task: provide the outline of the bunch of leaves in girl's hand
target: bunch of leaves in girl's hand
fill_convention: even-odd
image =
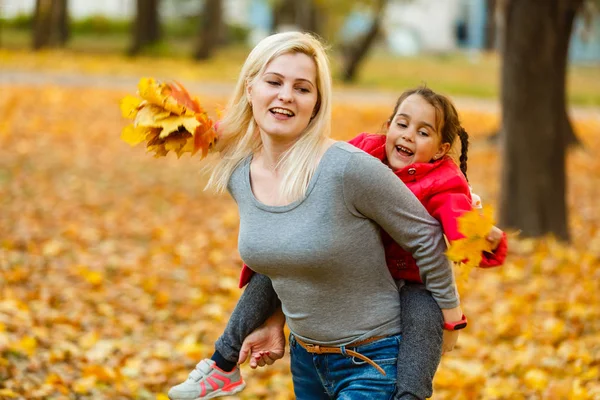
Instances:
[[[156,157],[164,156],[172,149],[178,157],[187,152],[194,154],[200,150],[204,158],[216,140],[216,134],[213,128],[213,122],[202,108],[196,98],[192,98],[184,87],[178,83],[159,83],[152,78],[142,78],[138,85],[138,93],[141,98],[129,95],[124,97],[119,103],[123,117],[135,120],[123,129],[121,135],[121,139],[133,146],[146,141],[147,150],[154,153]]]
[[[452,241],[446,255],[451,261],[463,263],[465,267],[470,268],[479,266],[483,256],[482,252],[492,252],[492,246],[487,237],[495,223],[493,216],[493,208],[486,206],[482,209],[474,209],[464,214],[458,218],[458,230],[465,238]]]

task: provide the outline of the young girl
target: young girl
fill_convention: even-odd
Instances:
[[[439,221],[449,241],[462,238],[457,228],[457,218],[472,207],[471,195],[466,179],[467,144],[468,136],[460,125],[455,108],[448,99],[426,88],[420,88],[402,93],[388,121],[386,136],[362,134],[349,142],[387,164],[418,198],[433,217]],[[432,395],[432,381],[443,350],[451,350],[457,338],[457,330],[467,325],[465,318],[456,317],[456,309],[441,309],[422,284],[421,274],[412,255],[393,241],[387,233],[382,232],[388,269],[399,283],[402,306],[402,338],[399,349],[396,398],[426,398]],[[224,334],[216,344],[216,351],[211,360],[202,360],[185,382],[172,388],[168,395],[174,400],[211,398],[236,393],[245,387],[235,361],[246,358],[247,350],[252,347],[253,358],[251,366],[269,364],[282,355],[281,334],[272,340],[280,347],[273,351],[272,345],[259,346],[256,341],[240,345],[246,336],[261,324],[277,307],[277,300],[254,291],[253,285],[249,285],[236,307]],[[504,234],[495,227],[488,238],[495,249],[494,253],[485,253],[481,267],[499,266],[506,256],[506,239]],[[447,154],[452,144],[458,137],[462,144],[460,170]],[[244,266],[241,283],[267,279]],[[280,318],[275,329],[268,330],[267,336],[280,331]],[[447,329],[442,347],[442,327]],[[258,347],[272,351],[259,351]]]

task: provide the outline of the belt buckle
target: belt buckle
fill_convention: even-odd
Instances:
[[[317,354],[322,354],[321,346],[320,345],[308,344],[307,342],[306,346],[306,350],[310,353]]]

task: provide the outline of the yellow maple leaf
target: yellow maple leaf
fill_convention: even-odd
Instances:
[[[141,97],[150,103],[161,107],[169,111],[178,115],[184,115],[193,116],[196,112],[188,105],[179,103],[172,95],[173,90],[170,85],[158,82],[152,78],[142,78],[138,85],[138,90]]]
[[[493,212],[493,208],[486,206],[481,209],[474,209],[462,215],[458,220],[458,226],[459,232],[465,236],[466,238],[481,237],[485,238],[489,233],[494,225]]]
[[[146,140],[148,134],[150,133],[148,128],[141,126],[134,127],[131,123],[123,129],[121,133],[121,139],[132,146],[134,146]]]
[[[146,105],[140,109],[135,119],[135,126],[151,127],[156,128],[161,128],[160,138],[164,138],[177,131],[182,127],[191,134],[193,135],[197,127],[200,126],[200,122],[193,116],[186,116],[174,115],[169,112],[164,113],[164,110],[159,107],[151,105]]]
[[[142,100],[136,97],[130,95],[126,95],[123,99],[120,100],[120,108],[123,118],[135,118],[139,107],[141,106]]]
[[[162,130],[159,136],[160,138],[164,138],[174,132],[178,131],[181,126],[188,132],[193,135],[196,129],[200,124],[194,117],[173,116],[156,122],[162,129]]]
[[[482,253],[492,251],[491,244],[486,238],[494,225],[493,209],[487,205],[483,210],[475,209],[464,214],[458,218],[458,228],[460,233],[466,237],[452,241],[446,254],[451,261],[464,263],[465,268],[478,267],[482,259]]]
[[[170,150],[176,151],[176,152],[180,150],[185,146],[187,141],[185,138],[179,137],[177,138],[167,138],[167,139],[164,144],[164,147],[166,151],[172,151]]]

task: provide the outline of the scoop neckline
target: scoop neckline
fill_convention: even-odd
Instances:
[[[281,213],[291,211],[303,203],[309,196],[316,184],[324,164],[328,158],[328,154],[334,147],[338,147],[340,141],[334,143],[324,152],[314,173],[310,180],[305,196],[286,205],[278,206],[272,206],[263,203],[256,198],[252,189],[250,175],[250,165],[253,158],[253,155],[248,156],[245,162],[244,167],[245,184],[254,205],[258,208],[262,210],[274,213]]]

